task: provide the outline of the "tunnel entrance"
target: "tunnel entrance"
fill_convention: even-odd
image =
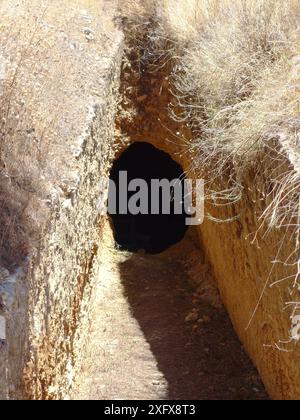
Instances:
[[[186,219],[187,215],[184,208],[184,190],[183,186],[184,174],[182,167],[176,162],[168,154],[145,142],[139,142],[131,144],[114,163],[111,171],[110,178],[113,182],[114,188],[110,185],[109,192],[109,201],[114,193],[116,205],[114,211],[108,210],[112,219],[116,244],[122,249],[132,252],[143,250],[151,255],[160,253],[181,240],[187,231]],[[137,204],[142,207],[136,214],[132,214],[129,203],[133,196],[141,191],[138,187],[134,190],[125,191],[124,176],[129,186],[133,180],[142,180],[147,188],[147,203],[142,206],[137,198]],[[170,193],[166,199],[166,193],[159,189],[159,205],[157,196],[153,195],[153,180],[161,182],[176,180],[175,184],[177,193],[174,192],[174,187],[170,188]],[[121,205],[121,197],[127,197],[126,210]],[[178,202],[178,183],[180,187],[180,199]],[[166,215],[166,207],[170,209]]]

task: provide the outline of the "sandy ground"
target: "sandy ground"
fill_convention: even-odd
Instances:
[[[258,374],[245,353],[233,329],[225,310],[219,302],[215,286],[211,286],[211,281],[205,282],[196,289],[193,285],[195,274],[190,268],[187,272],[187,259],[193,255],[193,261],[201,260],[200,251],[191,248],[191,244],[182,245],[158,256],[153,256],[121,252],[110,247],[106,249],[99,275],[99,282],[94,313],[91,324],[90,339],[83,368],[74,391],[73,399],[95,400],[108,399],[118,400],[137,399],[214,399],[267,399]],[[188,251],[184,256],[183,248]],[[199,265],[195,271],[199,272]]]

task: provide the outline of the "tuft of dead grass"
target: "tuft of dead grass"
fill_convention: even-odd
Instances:
[[[234,201],[243,187],[240,181],[249,166],[257,167],[262,150],[273,157],[274,169],[264,176],[273,187],[268,195],[268,204],[260,218],[261,223],[267,225],[267,232],[271,229],[283,229],[283,239],[278,248],[278,259],[287,239],[295,242],[295,252],[283,263],[295,266],[295,276],[292,280],[292,289],[296,290],[299,286],[300,177],[299,164],[300,109],[299,104],[300,82],[300,2],[289,0],[283,3],[277,0],[209,0],[189,1],[188,13],[178,14],[180,0],[166,0],[159,6],[163,20],[161,31],[170,33],[180,54],[173,78],[178,106],[173,112],[173,116],[190,125],[193,134],[192,140],[187,146],[197,157],[193,165],[211,173],[211,188],[208,184],[208,191],[222,203]],[[292,163],[291,167],[282,174],[273,175],[282,165],[287,154]],[[227,184],[215,192],[214,187],[219,179],[228,179]]]
[[[99,94],[99,73],[104,70],[101,61],[94,58],[104,56],[104,49],[111,46],[110,34],[115,28],[110,18],[106,18],[102,9],[103,2],[90,0],[73,0],[69,2],[67,16],[65,4],[58,0],[20,0],[17,8],[14,0],[0,1],[0,34],[1,38],[0,47],[0,264],[8,267],[13,264],[19,264],[28,254],[32,247],[37,247],[49,220],[76,188],[78,181],[77,167],[88,120],[92,114],[92,106],[96,101],[93,97]],[[87,38],[85,30],[90,30],[94,37],[93,41]]]
[[[184,141],[185,153],[191,153],[191,169],[206,176],[207,182],[208,199],[217,204],[235,203],[243,194],[242,176],[250,167],[264,169],[260,159],[264,154],[273,159],[274,169],[266,168],[265,178],[272,187],[267,194],[267,204],[260,218],[261,223],[267,226],[267,232],[271,229],[283,229],[283,243],[279,245],[279,253],[287,239],[295,242],[295,252],[283,264],[294,265],[296,269],[295,281],[292,286],[295,290],[299,287],[300,273],[299,247],[300,223],[300,155],[299,151],[300,125],[299,95],[300,91],[300,4],[298,0],[243,0],[154,0],[147,3],[147,13],[142,12],[140,21],[148,21],[151,14],[152,27],[148,27],[146,39],[151,40],[151,52],[147,58],[157,60],[160,66],[172,60],[173,66],[171,87],[177,102],[170,110],[170,116],[188,126],[191,133],[190,141]],[[292,165],[281,174],[279,169],[285,165],[287,154]],[[138,9],[142,3],[135,1],[135,22]]]
[[[186,146],[196,157],[193,163],[196,169],[201,167],[208,170],[212,161],[217,168],[212,176],[213,182],[225,172],[232,185],[217,194],[224,199],[236,199],[236,194],[232,194],[232,188],[236,191],[239,175],[245,166],[255,162],[255,157],[262,148],[272,148],[274,138],[284,139],[284,143],[292,145],[299,143],[300,32],[298,26],[300,15],[300,3],[296,0],[287,0],[283,6],[280,0],[188,0],[183,3],[181,0],[143,1],[132,0],[128,2],[121,2],[122,6],[120,10],[131,24],[130,38],[132,43],[139,30],[149,24],[141,49],[152,51],[144,53],[144,57],[160,64],[172,60],[174,64],[171,85],[178,104],[171,110],[171,116],[189,126],[192,133],[191,141]]]

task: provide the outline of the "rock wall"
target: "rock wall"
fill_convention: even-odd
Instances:
[[[273,180],[280,179],[280,175],[295,171],[282,147],[281,154],[270,157],[269,153],[262,153],[259,159],[261,163],[249,169],[241,180],[244,189],[241,201],[235,205],[216,207],[207,203],[205,221],[199,228],[200,239],[213,269],[223,301],[230,315],[236,331],[258,369],[270,396],[275,399],[300,399],[300,352],[298,330],[296,319],[300,299],[297,280],[297,266],[295,262],[299,258],[294,227],[268,228],[268,220],[264,226],[262,214],[270,203],[272,186],[271,175]]]
[[[205,221],[198,228],[200,242],[216,278],[221,295],[239,337],[260,373],[270,396],[276,399],[300,399],[300,374],[297,311],[299,307],[298,283],[293,287],[296,277],[297,267],[295,263],[299,257],[296,241],[295,226],[278,228],[268,226],[269,220],[263,223],[262,215],[275,195],[271,193],[278,182],[286,174],[291,174],[297,170],[295,163],[291,158],[291,150],[289,146],[284,149],[279,139],[276,144],[272,144],[273,153],[268,149],[262,151],[253,165],[243,172],[239,181],[243,188],[242,197],[237,203],[224,206],[215,206],[212,200],[206,200]],[[209,182],[215,172],[215,168],[210,168],[211,174],[197,169],[197,151],[188,155],[186,150],[191,134],[188,127],[171,119],[169,111],[174,101],[170,87],[170,70],[166,66],[154,71],[147,71],[147,65],[140,73],[136,67],[138,60],[135,50],[130,52],[124,60],[121,87],[123,101],[122,108],[118,115],[117,126],[119,130],[118,143],[118,154],[132,142],[146,141],[170,154],[176,161],[182,165],[189,178],[201,178]],[[221,185],[215,185],[217,191]],[[197,273],[194,278],[197,285]]]
[[[3,275],[0,284],[0,399],[66,399],[79,366],[88,330],[90,301],[92,297],[98,260],[101,256],[102,220],[98,210],[100,179],[107,178],[113,152],[114,124],[117,105],[120,68],[123,49],[123,36],[113,25],[110,18],[101,7],[101,2],[71,1],[66,4],[55,0],[43,11],[44,2],[22,0],[17,10],[13,8],[13,2],[6,2],[1,11],[7,25],[13,21],[15,30],[23,25],[24,19],[30,21],[38,17],[38,41],[32,43],[34,56],[30,54],[28,61],[35,60],[36,73],[32,74],[32,62],[23,61],[19,75],[21,80],[18,94],[23,87],[42,85],[48,88],[39,93],[27,90],[35,102],[30,102],[32,130],[39,134],[41,127],[51,128],[50,144],[60,151],[56,156],[50,154],[45,156],[43,168],[47,166],[49,178],[44,177],[45,188],[49,192],[47,197],[33,197],[39,208],[45,208],[43,230],[38,243],[31,247],[30,253],[20,266],[10,271],[2,270]],[[25,31],[12,40],[15,49],[11,48],[10,39],[0,45],[9,67],[14,70],[16,57],[12,51],[24,51],[27,35]],[[36,81],[37,73],[42,80]]]
[[[38,14],[44,2],[22,0],[17,11],[12,0],[7,0],[0,8],[9,36],[3,36],[0,45],[0,86],[10,69],[16,71],[19,53],[29,52],[28,33],[22,36],[23,16],[34,24],[37,15],[40,36],[33,45],[35,51],[23,62],[18,75],[27,82],[18,86],[23,102],[30,104],[30,119],[26,123],[26,133],[32,133],[32,126],[38,138],[51,125],[50,144],[57,155],[49,154],[43,163],[50,178],[43,178],[47,195],[30,201],[40,203],[38,213],[44,215],[45,221],[41,237],[21,264],[0,269],[0,399],[16,398],[53,399],[67,399],[80,365],[89,326],[89,316],[98,264],[102,257],[102,220],[97,208],[100,177],[106,178],[111,160],[133,141],[148,141],[171,154],[184,168],[189,176],[195,176],[193,161],[195,156],[188,157],[182,152],[189,135],[187,128],[169,120],[168,107],[172,100],[167,68],[155,73],[135,68],[133,64],[138,58],[132,50],[132,57],[124,58],[121,93],[123,101],[117,120],[117,139],[114,132],[123,45],[123,35],[116,30],[97,2],[85,0],[68,2],[68,7],[57,0],[51,1],[51,9]],[[289,306],[290,301],[299,302],[298,291],[289,287],[289,276],[295,280],[295,267],[282,264],[295,250],[295,244],[291,239],[293,232],[286,229],[260,229],[260,216],[267,206],[271,187],[268,171],[274,171],[274,179],[287,170],[294,170],[285,152],[283,162],[275,167],[268,154],[262,155],[260,167],[250,167],[240,181],[244,188],[242,200],[237,204],[226,207],[217,207],[206,202],[206,220],[199,228],[200,241],[214,271],[222,297],[238,334],[259,370],[270,395],[275,398],[285,399],[300,398],[299,349],[295,305]],[[38,214],[31,204],[25,210],[32,215]],[[38,73],[43,80],[36,81]],[[42,84],[43,89],[35,91]]]

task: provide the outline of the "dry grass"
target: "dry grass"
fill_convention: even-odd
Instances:
[[[209,142],[218,141],[219,145],[235,152],[250,148],[252,144],[276,123],[295,115],[297,111],[297,102],[293,88],[293,63],[290,59],[298,53],[299,34],[297,34],[297,24],[300,14],[300,3],[293,0],[287,1],[284,9],[278,0],[250,1],[192,1],[190,6],[198,7],[202,13],[195,14],[192,29],[181,20],[177,21],[173,16],[178,16],[176,8],[172,9],[172,5],[178,7],[178,1],[166,1],[168,14],[165,18],[168,25],[173,25],[174,31],[181,23],[182,27],[178,41],[182,45],[183,55],[180,61],[180,71],[176,76],[175,82],[182,107],[188,120],[193,121],[210,133],[208,137]],[[192,97],[195,105],[192,109],[189,103]],[[202,132],[201,143],[205,139]],[[217,135],[215,137],[211,135],[214,131]]]
[[[264,174],[272,188],[267,197],[268,205],[261,217],[262,223],[267,222],[267,230],[283,228],[283,243],[279,245],[277,259],[284,248],[284,240],[288,239],[295,242],[295,251],[283,263],[295,266],[296,275],[292,285],[296,290],[299,284],[300,178],[299,152],[300,114],[299,100],[300,86],[300,3],[296,0],[288,0],[283,3],[278,0],[209,0],[189,1],[188,13],[179,14],[181,1],[165,0],[159,7],[163,21],[161,25],[162,33],[169,32],[180,53],[179,63],[173,77],[179,107],[172,114],[190,125],[194,135],[188,147],[197,157],[194,166],[211,172],[212,195],[222,203],[235,200],[243,186],[240,181],[246,168],[251,165],[255,168],[261,156],[260,150],[274,159],[274,169]],[[294,165],[281,175],[278,169],[283,166],[286,149]],[[224,173],[229,181],[221,191],[214,191],[215,180],[224,179]]]
[[[243,189],[242,180],[249,167],[261,172],[271,187],[262,197],[267,203],[260,220],[263,226],[267,226],[267,231],[282,228],[282,239],[276,259],[280,259],[285,240],[294,241],[296,250],[282,263],[295,266],[296,274],[292,286],[295,290],[299,287],[300,273],[299,249],[300,245],[300,156],[299,152],[300,114],[299,96],[300,90],[300,2],[295,0],[187,0],[148,0],[147,11],[151,14],[151,22],[147,16],[146,21],[151,23],[147,33],[147,40],[152,42],[151,51],[147,58],[153,61],[154,52],[161,66],[170,61],[174,64],[171,82],[176,102],[170,111],[173,118],[189,126],[192,135],[189,141],[185,142],[186,152],[192,155],[191,169],[204,175],[207,182],[208,198],[218,204],[236,202],[242,195]],[[260,159],[273,160],[272,169]],[[286,169],[286,153],[293,163]],[[135,11],[140,3],[135,1]],[[145,12],[142,16],[145,22]]]
[[[87,113],[92,102],[91,98],[99,78],[95,57],[103,54],[103,34],[115,30],[111,21],[105,20],[101,7],[102,1],[84,0],[72,0],[68,5],[68,15],[64,3],[58,0],[21,0],[16,9],[15,0],[6,0],[0,3],[0,37],[0,235],[0,265],[18,264],[28,253],[30,245],[37,246],[44,227],[49,219],[49,213],[58,209],[68,193],[78,181],[76,172],[77,166],[75,153],[80,147],[81,135],[85,133]],[[94,43],[85,38],[84,28],[88,26],[97,35]],[[105,37],[106,49],[110,42]]]
[[[35,59],[36,43],[36,37],[39,26],[38,20],[28,19],[22,28],[13,24],[10,16],[4,16],[0,26],[1,40],[1,52],[0,59],[2,64],[3,76],[0,91],[0,136],[1,140],[0,147],[0,265],[11,266],[15,264],[19,264],[29,251],[29,238],[37,229],[37,219],[42,220],[47,214],[39,215],[38,206],[34,206],[33,196],[43,196],[41,189],[41,178],[42,156],[46,154],[43,138],[38,139],[31,112],[39,98],[31,87],[32,80],[25,77],[26,72],[30,73],[35,69],[32,64]],[[11,39],[19,39],[20,43],[15,45],[15,51],[12,50]]]
[[[177,106],[171,110],[173,118],[188,124],[192,131],[192,138],[187,147],[197,158],[194,163],[196,169],[200,167],[209,169],[213,161],[217,169],[212,177],[213,181],[229,170],[234,172],[229,177],[233,180],[245,166],[245,162],[255,164],[255,157],[262,147],[272,148],[274,138],[280,137],[286,145],[299,144],[300,36],[298,25],[300,18],[300,4],[298,0],[287,0],[283,6],[280,0],[188,0],[184,2],[180,0],[147,1],[147,2],[131,1],[129,7],[123,1],[121,10],[136,25],[131,30],[131,37],[147,24],[152,25],[144,38],[144,49],[153,48],[143,56],[153,60],[153,50],[161,62],[173,60],[174,66],[172,81],[173,89],[177,99]],[[237,197],[226,189],[224,198]],[[238,183],[233,182],[234,189]]]

